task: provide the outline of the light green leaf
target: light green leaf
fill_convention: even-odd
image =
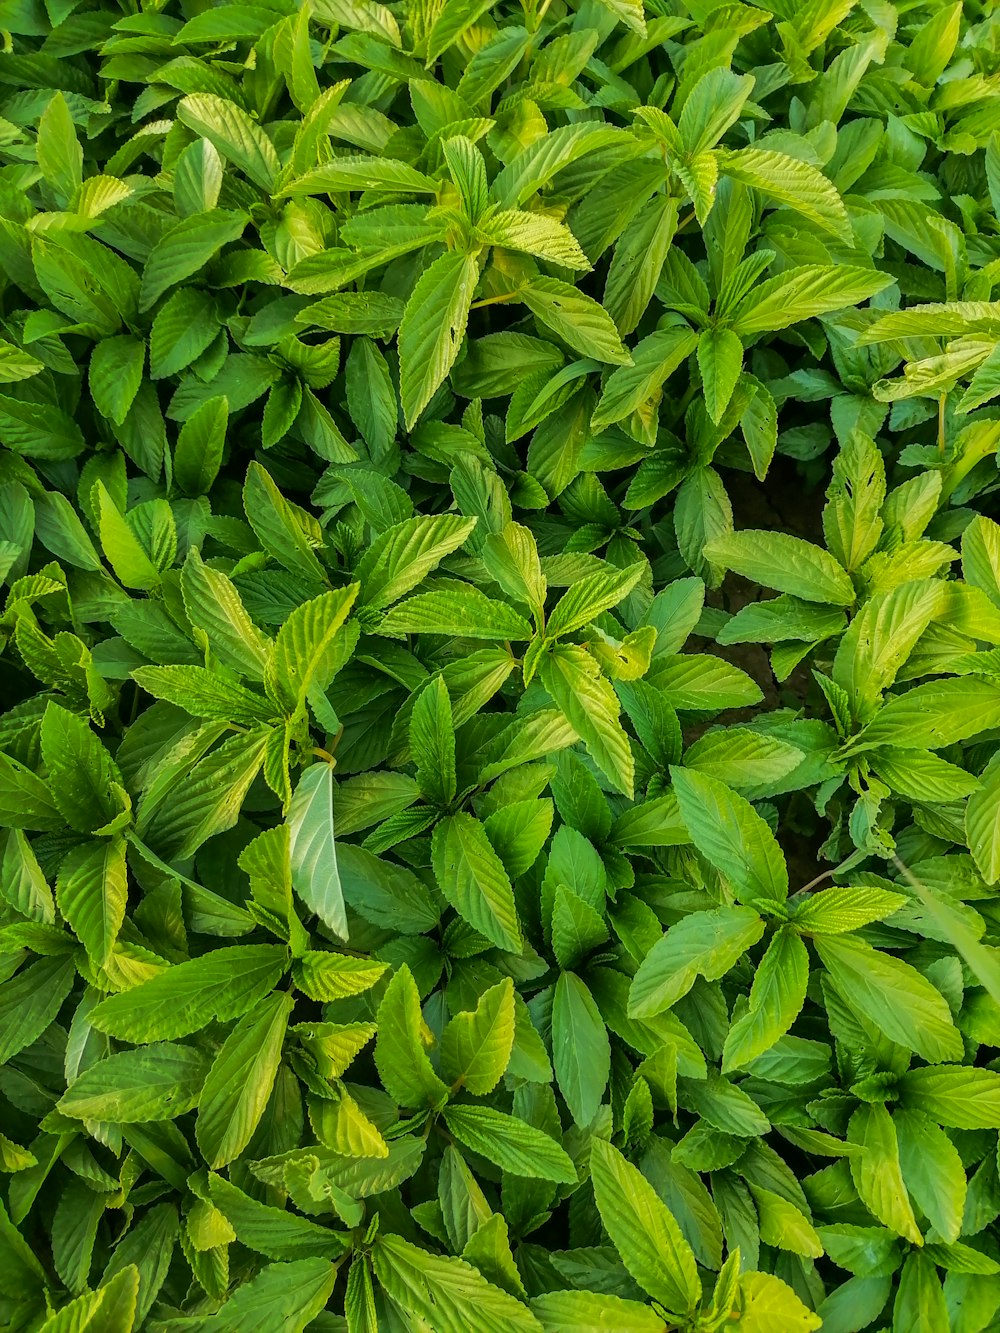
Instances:
[[[856,593],[847,573],[827,551],[801,539],[778,531],[743,530],[716,538],[705,547],[705,557],[712,562],[733,570],[752,581],[810,602],[820,602],[849,607],[856,599]]]
[[[265,944],[214,949],[203,955],[175,965],[132,988],[102,1000],[90,1013],[88,1020],[93,1027],[123,1040],[138,1043],[184,1037],[214,1021],[224,1022],[237,1018],[274,989],[287,965],[287,952],[281,945]]]
[[[500,948],[515,953],[521,953],[522,939],[512,888],[506,871],[488,839],[482,824],[471,815],[463,812],[444,817],[435,827],[432,843],[432,862],[437,883],[444,897],[469,924]]]
[[[667,1010],[688,992],[699,975],[713,981],[726,974],[744,953],[760,939],[765,926],[758,914],[747,907],[727,907],[689,913],[672,926],[648,950],[633,980],[629,994],[629,1016],[639,1018],[647,1018]]]
[[[407,303],[399,329],[400,385],[401,401],[407,425],[412,428],[454,365],[464,338],[469,311],[479,274],[478,262],[474,257],[450,250],[427,268],[417,283]]]
[[[304,903],[331,930],[343,940],[349,937],[338,863],[334,825],[332,768],[324,761],[310,766],[299,779],[287,815],[292,886]]]
[[[595,300],[560,280],[540,276],[532,278],[518,289],[518,299],[546,326],[560,339],[582,356],[617,365],[630,365],[632,358],[622,343],[612,319]]]
[[[1000,755],[994,755],[980,776],[980,787],[969,796],[965,816],[965,829],[969,848],[983,877],[988,884],[995,884],[1000,878]]]
[[[177,107],[177,118],[198,135],[212,143],[216,150],[266,192],[272,191],[278,169],[278,157],[273,144],[259,124],[235,103],[211,94],[198,93],[182,98]]]
[[[484,992],[474,1010],[457,1013],[444,1029],[441,1040],[441,1069],[452,1084],[466,1088],[473,1095],[485,1095],[493,1091],[506,1070],[510,1059],[515,1037],[515,997],[512,980],[506,978]]]
[[[747,801],[718,780],[703,773],[675,767],[670,770],[674,791],[680,804],[681,816],[696,847],[732,884],[737,897],[752,904],[755,899],[784,900],[788,891],[788,872],[781,849],[766,823]]]
[[[198,1105],[209,1068],[208,1058],[195,1048],[164,1042],[111,1055],[91,1066],[73,1082],[57,1106],[64,1115],[79,1119],[108,1121],[122,1124],[173,1119]]]
[[[380,1003],[377,1016],[378,1034],[374,1057],[383,1087],[399,1105],[418,1108],[443,1106],[448,1099],[448,1087],[435,1073],[425,1049],[431,1038],[421,1013],[417,988],[409,968],[405,964],[395,972]]]
[[[524,1177],[547,1180],[565,1184],[575,1184],[577,1179],[576,1169],[565,1150],[549,1135],[517,1118],[484,1106],[460,1105],[447,1108],[443,1114],[448,1130],[461,1144],[507,1172]]]
[[[799,937],[789,929],[783,928],[777,931],[755,972],[747,1012],[733,1023],[727,1036],[723,1053],[722,1069],[724,1073],[744,1067],[766,1051],[787,1031],[800,1013],[805,999],[809,970],[808,950]]]
[[[287,992],[277,992],[261,1001],[236,1023],[212,1064],[202,1090],[195,1130],[198,1147],[210,1167],[216,1169],[238,1158],[250,1141],[264,1112],[280,1066],[283,1039],[294,1001]]]
[[[737,334],[725,328],[703,330],[699,338],[697,351],[705,397],[705,406],[712,421],[716,424],[720,422],[738,381],[743,361],[743,345]]]
[[[673,1215],[644,1177],[609,1143],[594,1138],[591,1154],[591,1169],[594,1192],[601,1219],[624,1264],[638,1284],[671,1314],[679,1318],[691,1315],[701,1299],[702,1291],[694,1256]]]
[[[635,765],[628,739],[619,720],[619,702],[611,685],[601,674],[598,664],[586,650],[574,644],[562,644],[543,654],[539,668],[542,684],[575,732],[583,739],[594,762],[616,787],[632,798]]]
[[[890,276],[867,269],[846,266],[804,265],[760,282],[742,301],[730,317],[733,329],[743,337],[783,329],[819,315],[859,304],[882,291],[894,281]],[[810,170],[804,163],[796,163],[798,167]]]
[[[812,943],[844,1000],[892,1040],[932,1062],[961,1059],[964,1048],[946,1001],[940,992],[912,966],[859,940],[848,937],[815,936]]]
[[[436,1333],[468,1333],[469,1311],[475,1311],[476,1333],[541,1333],[541,1326],[525,1305],[507,1293],[487,1282],[476,1268],[458,1258],[433,1255],[399,1236],[386,1235],[379,1238],[372,1252],[374,1270],[380,1284],[397,1304]]]
[[[795,210],[821,228],[849,242],[852,234],[844,203],[835,187],[814,166],[780,152],[752,147],[720,154],[720,169],[723,174],[765,194],[778,205]]]
[[[60,865],[55,896],[61,913],[98,966],[104,966],[116,941],[124,919],[128,893],[124,842],[119,835],[107,840],[85,843],[69,852]]]
[[[241,213],[216,209],[182,219],[167,231],[153,248],[143,270],[139,296],[139,311],[148,311],[170,287],[196,273],[227,243],[239,239],[247,225],[247,217]]]

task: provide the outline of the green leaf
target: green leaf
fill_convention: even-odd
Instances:
[[[337,1278],[337,1267],[330,1261],[318,1258],[305,1258],[293,1262],[270,1264],[236,1291],[212,1317],[220,1333],[250,1333],[263,1324],[282,1333],[300,1333],[323,1312],[328,1302]]]
[[[689,992],[698,975],[713,981],[725,975],[743,955],[763,935],[764,924],[758,914],[748,907],[721,907],[716,909],[693,912],[681,919],[653,944],[644,957],[633,980],[629,994],[629,1015],[638,1018],[647,1018],[668,1009]]]
[[[899,1085],[902,1105],[924,1113],[940,1124],[959,1129],[1000,1128],[1000,1074],[988,1069],[961,1068],[957,1066],[913,1069],[902,1075]]]
[[[199,1050],[173,1043],[161,1042],[111,1055],[91,1066],[73,1082],[58,1104],[59,1111],[72,1118],[127,1123],[173,1119],[198,1105],[209,1068],[209,1061]]]
[[[746,578],[809,602],[820,602],[847,607],[855,601],[856,593],[847,572],[825,550],[799,538],[778,532],[745,530],[720,536],[706,545],[704,554],[709,561],[735,571]]]
[[[77,138],[76,129],[66,100],[62,92],[56,91],[39,119],[36,143],[36,154],[39,168],[46,182],[58,196],[63,207],[67,204],[81,185],[83,177],[83,152]]]
[[[518,297],[538,320],[582,356],[617,365],[630,365],[632,358],[620,339],[612,319],[596,301],[568,284],[553,278],[534,277],[519,288]]]
[[[288,957],[283,946],[266,944],[221,948],[173,966],[131,988],[101,1001],[90,1013],[88,1022],[98,1030],[133,1043],[173,1039],[189,1035],[213,1021],[225,1022],[241,1016],[275,988],[285,969]]]
[[[507,978],[483,992],[474,1011],[457,1012],[444,1029],[441,1040],[441,1070],[454,1086],[464,1087],[473,1095],[485,1095],[493,1091],[508,1067],[515,1039],[515,996],[511,980]]]
[[[399,331],[400,383],[401,402],[407,425],[413,427],[455,363],[464,338],[468,316],[479,274],[478,263],[474,257],[451,250],[427,268],[411,294],[404,311]]]
[[[720,422],[737,384],[743,363],[743,346],[739,337],[729,329],[707,329],[699,336],[697,352],[705,398],[705,406],[712,421],[716,424]]]
[[[822,962],[847,1003],[892,1040],[932,1062],[961,1059],[963,1048],[960,1036],[953,1023],[947,1003],[939,991],[911,965],[856,939],[824,936],[814,938],[813,942]]]
[[[412,1317],[429,1323],[436,1333],[464,1333],[468,1326],[469,1311],[474,1309],[477,1329],[485,1333],[539,1333],[541,1325],[521,1302],[486,1281],[474,1267],[460,1259],[433,1255],[398,1236],[387,1235],[379,1239],[371,1252],[375,1273],[383,1289]]]
[[[430,681],[417,696],[410,718],[410,747],[416,766],[416,780],[422,794],[426,800],[443,808],[450,805],[456,795],[456,770],[455,737],[452,710],[447,688],[439,675]]]
[[[170,287],[196,273],[225,245],[240,238],[247,226],[247,217],[241,213],[215,209],[182,219],[166,232],[154,246],[143,269],[139,298],[139,311],[148,311]]]
[[[137,830],[142,838],[162,856],[175,860],[183,860],[193,855],[208,838],[231,827],[236,823],[244,799],[263,763],[268,731],[258,729],[229,739],[196,763],[188,772],[186,781],[169,802],[158,806],[142,803],[137,813]]]
[[[675,767],[670,769],[673,788],[679,803],[681,816],[695,846],[731,883],[738,898],[752,904],[757,899],[784,900],[788,891],[788,872],[781,849],[766,823],[747,801],[718,780],[703,773]]]
[[[124,422],[141,384],[145,362],[145,344],[139,339],[130,335],[121,335],[114,338],[104,339],[96,345],[91,357],[89,373],[89,387],[95,404],[100,412],[119,426]]]
[[[798,936],[786,927],[776,932],[756,971],[750,992],[748,1011],[733,1023],[727,1036],[723,1053],[722,1070],[727,1073],[734,1069],[743,1068],[770,1048],[787,1031],[798,1016],[804,1003],[809,970],[807,949]]]
[[[211,1169],[217,1169],[238,1158],[250,1141],[265,1110],[280,1066],[283,1039],[293,1004],[293,997],[286,993],[275,993],[261,1001],[238,1021],[219,1050],[204,1081],[195,1130],[198,1147]]]
[[[920,685],[887,701],[852,745],[852,749],[869,749],[880,745],[903,743],[914,748],[939,749],[1000,725],[1000,685],[986,679],[968,678],[949,678]]]
[[[379,634],[395,637],[411,634],[441,634],[455,637],[491,641],[528,640],[532,633],[531,626],[524,618],[503,602],[489,598],[473,587],[456,583],[448,588],[418,594],[391,608],[378,627]]]
[[[261,127],[234,103],[210,94],[199,93],[185,97],[178,103],[177,116],[180,121],[212,144],[223,157],[227,159],[266,192],[272,191],[278,169],[278,157],[273,144]]]
[[[267,639],[251,620],[236,588],[224,573],[210,567],[201,560],[196,550],[192,548],[183,567],[180,580],[185,610],[193,625],[211,640],[213,654],[222,664],[241,675],[262,679],[268,652]]]
[[[851,237],[850,225],[844,203],[835,187],[812,165],[782,153],[753,147],[720,154],[720,166],[723,174],[762,193],[779,205],[795,210],[824,230],[848,241]],[[853,304],[850,300],[841,304]]]
[[[811,318],[860,303],[888,287],[894,281],[889,275],[862,268],[819,265],[804,265],[763,281],[740,303],[730,317],[733,329],[742,337],[783,329]],[[808,169],[804,163],[796,163],[797,168]]]
[[[923,1112],[897,1107],[893,1109],[892,1121],[896,1131],[900,1166],[908,1193],[928,1218],[946,1243],[954,1243],[960,1235],[967,1192],[967,1181],[961,1157],[948,1135]]]
[[[499,948],[518,954],[522,947],[521,931],[510,881],[480,822],[467,813],[459,813],[442,818],[434,830],[432,846],[432,862],[438,886],[446,899],[465,920]]]
[[[604,679],[596,662],[584,648],[570,644],[560,644],[543,654],[539,668],[542,684],[568,722],[583,740],[592,759],[617,788],[630,797],[633,793],[635,765],[628,739],[619,720],[619,703],[612,686]]]
[[[258,695],[215,672],[196,666],[139,667],[132,675],[138,685],[155,698],[165,700],[196,717],[232,721],[249,726],[274,719],[274,708]]]
[[[811,893],[796,906],[792,918],[797,928],[804,933],[832,935],[850,932],[891,915],[905,905],[907,900],[903,895],[875,887],[836,887]]]
[[[124,919],[128,895],[124,841],[117,836],[106,841],[85,843],[69,852],[60,865],[56,894],[59,910],[96,963],[101,967],[106,963],[116,941]]]
[[[72,828],[83,833],[93,832],[114,821],[122,806],[114,793],[115,786],[121,791],[121,777],[110,755],[85,722],[53,701],[46,706],[41,727],[41,747],[49,777],[49,785],[53,799],[63,817]]]
[[[618,1150],[608,1143],[594,1139],[591,1152],[591,1170],[594,1192],[601,1219],[625,1266],[639,1285],[672,1315],[682,1318],[693,1313],[701,1298],[702,1290],[693,1252],[684,1238],[673,1214],[638,1170],[624,1159]]]
[[[578,1175],[572,1161],[559,1144],[547,1134],[514,1117],[484,1106],[459,1105],[446,1108],[443,1117],[450,1133],[464,1146],[502,1169],[515,1175],[575,1185]]]
[[[0,984],[0,1063],[5,1064],[20,1052],[37,1041],[54,1021],[73,984],[73,963],[64,957],[55,956],[37,960]]]
[[[435,1073],[425,1050],[425,1036],[430,1040],[430,1034],[423,1020],[417,988],[409,968],[405,964],[395,972],[380,1003],[377,1016],[378,1034],[374,1058],[384,1088],[400,1106],[439,1108],[448,1100],[448,1088]]]
[[[328,764],[321,762],[310,766],[298,781],[288,812],[289,849],[292,886],[305,904],[331,930],[342,939],[347,939],[348,929],[338,863],[334,826],[332,770]]]
[[[601,1294],[590,1291],[561,1291],[555,1290],[534,1298],[532,1302],[532,1311],[537,1316],[547,1333],[598,1333],[609,1328],[614,1328],[631,1333],[663,1333],[665,1325],[661,1316],[651,1307],[610,1294]]]
[[[1000,878],[1000,756],[994,756],[980,776],[980,787],[970,795],[966,806],[965,829],[969,848],[983,877],[988,884],[995,884]]]
[[[174,475],[177,483],[186,494],[194,496],[208,493],[218,473],[222,461],[229,418],[229,406],[226,398],[221,396],[207,400],[184,423],[179,434],[174,454]]]
[[[139,1275],[135,1265],[128,1265],[102,1284],[96,1292],[87,1292],[71,1301],[39,1326],[46,1333],[129,1333],[134,1326]]]
[[[553,639],[575,632],[624,599],[641,579],[645,567],[638,562],[622,570],[603,570],[583,577],[564,593],[548,618],[546,626],[546,637]]]
[[[741,1333],[766,1333],[778,1326],[790,1333],[808,1333],[821,1327],[822,1320],[808,1308],[790,1286],[771,1274],[755,1271],[742,1273],[739,1284],[742,1309],[738,1322],[733,1326]]]
[[[302,521],[301,511],[296,511],[283,496],[268,472],[256,460],[248,467],[243,496],[243,503],[247,518],[263,548],[289,572],[318,583],[326,581],[323,568],[310,543],[308,531]]]
[[[387,607],[418,585],[448,555],[462,546],[476,526],[476,518],[466,519],[453,515],[415,517],[390,527],[371,545],[356,567],[356,576],[362,586],[358,604],[374,611]]]
[[[572,972],[561,972],[556,984],[552,1010],[552,1051],[556,1080],[576,1124],[582,1128],[590,1126],[598,1113],[609,1078],[611,1053],[604,1022],[590,991],[582,979]]]
[[[848,1131],[850,1140],[862,1148],[862,1155],[850,1158],[851,1176],[861,1200],[874,1217],[899,1235],[917,1245],[924,1243],[902,1177],[896,1132],[893,1120],[884,1104],[861,1105],[852,1115]]]
[[[631,360],[610,375],[591,421],[592,429],[598,430],[626,418],[649,402],[657,404],[665,381],[698,345],[698,337],[685,326],[661,329],[641,340],[634,350]]]

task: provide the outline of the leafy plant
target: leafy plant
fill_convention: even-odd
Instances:
[[[214,5],[4,0],[0,67],[0,643],[6,659],[0,733],[0,1302],[0,1322],[13,1332],[176,1330],[717,1333],[1000,1328],[1000,753],[1000,302],[1000,133],[996,113],[998,19],[991,5],[600,0],[274,0]]]

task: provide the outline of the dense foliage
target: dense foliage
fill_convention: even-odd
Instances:
[[[988,0],[734,0],[260,0],[210,7],[201,0],[4,0],[0,6],[0,546],[3,707],[0,740],[0,1320],[11,1333],[193,1329],[449,1333],[924,1331],[1000,1329],[1000,905],[1000,526],[988,515],[1000,491],[1000,14]]]

